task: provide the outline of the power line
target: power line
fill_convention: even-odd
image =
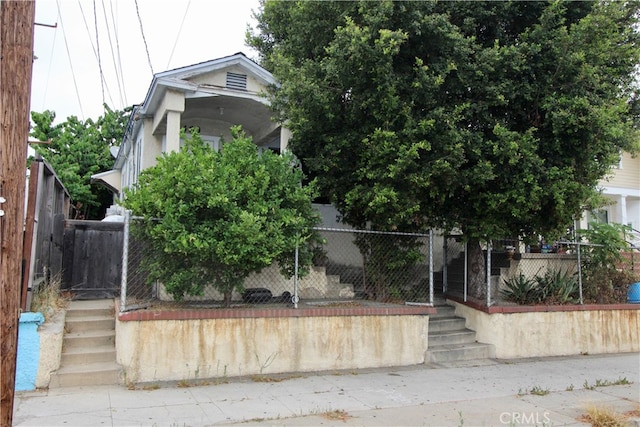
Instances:
[[[184,15],[177,34],[176,39],[173,46],[166,68],[169,69],[170,63],[171,61],[176,47],[187,15],[191,2],[191,0],[189,0],[186,7]]]
[[[42,100],[42,109],[44,109],[44,106],[46,102],[47,95],[49,83],[51,72],[53,62],[55,45],[57,35],[57,31],[55,31],[54,29],[54,35],[51,46],[50,59],[46,77]],[[57,29],[57,25],[55,28]]]
[[[144,44],[146,53],[147,55],[148,62],[152,75],[154,74],[152,65],[149,53],[147,42],[144,33],[143,26],[139,10],[138,1],[134,0],[136,8],[137,15]]]
[[[115,57],[113,43],[111,37],[111,33],[108,20],[107,15],[106,9],[104,4],[104,0],[101,0],[104,16],[107,33],[113,63],[116,76],[116,79],[118,87],[118,93],[120,98],[120,102],[122,105],[122,86],[120,80],[120,76],[118,72],[118,66]]]
[[[114,35],[116,42],[117,58],[117,62],[118,66],[117,67],[119,71],[120,80],[122,84],[122,96],[124,100],[122,105],[123,107],[128,105],[124,78],[121,58],[121,54],[119,42],[118,31],[118,27],[113,10],[113,1],[110,1],[110,7],[111,17],[114,30]]]
[[[106,93],[111,103],[113,103],[113,98],[111,94],[100,64],[99,54],[96,50],[96,47],[93,42],[92,38],[92,34],[89,28],[83,8],[80,0],[78,0],[78,3],[85,27],[88,35],[88,39],[94,53],[94,55],[99,65],[100,73],[101,84],[103,89],[103,104],[105,100],[104,94],[104,90],[106,90]],[[97,28],[96,30],[96,36],[97,34]]]
[[[102,103],[104,106],[105,102],[105,97],[104,88],[105,84],[104,80],[104,76],[102,68],[100,51],[99,36],[98,32],[97,15],[96,5],[95,0],[93,0],[94,21],[95,33],[97,52],[97,58],[99,71],[101,79]]]
[[[82,114],[82,120],[84,120],[84,112],[83,112],[81,100],[74,71],[70,53],[64,25],[62,19],[60,5],[60,0],[56,0],[58,11],[58,15],[61,25],[67,53],[70,65],[72,76],[77,97],[81,114]]]

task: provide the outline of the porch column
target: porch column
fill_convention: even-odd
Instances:
[[[287,128],[283,126],[282,125],[280,132],[280,152],[283,153],[288,150],[288,142],[292,135],[292,132]]]
[[[149,118],[145,118],[143,128],[143,138],[144,144],[142,144],[142,152],[141,157],[140,170],[143,170],[153,166],[156,164],[156,160],[162,153],[162,140],[153,134],[153,120]]]
[[[620,212],[620,220],[621,224],[626,225],[628,222],[627,214],[626,197],[625,195],[621,195],[619,198],[618,204]]]
[[[180,145],[180,121],[181,113],[174,111],[167,111],[167,115],[166,136],[166,153],[179,151]]]

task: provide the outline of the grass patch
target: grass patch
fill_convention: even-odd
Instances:
[[[538,386],[533,386],[529,391],[530,394],[535,395],[542,396],[547,395],[550,393],[549,389],[544,389]]]
[[[342,421],[344,422],[349,419],[352,418],[346,411],[342,410],[332,410],[334,411],[329,411],[318,414],[318,415],[330,420],[335,421]]]
[[[542,387],[538,386],[534,386],[530,389],[525,389],[524,391],[521,389],[519,390],[517,395],[519,396],[523,396],[527,394],[534,395],[542,396],[547,395],[550,393],[550,389],[543,389]]]
[[[584,381],[583,387],[588,390],[594,390],[598,387],[603,387],[621,385],[629,385],[634,383],[625,377],[621,377],[616,380],[606,380],[596,379],[595,384],[589,384],[587,380]]]
[[[589,406],[587,409],[587,413],[578,419],[580,421],[590,423],[592,427],[623,427],[627,425],[627,417],[616,412],[613,408],[598,406]]]
[[[46,280],[41,282],[33,293],[32,296],[30,311],[35,312],[40,312],[44,317],[46,322],[49,320],[59,312],[65,308],[66,308],[70,299],[69,296],[61,292],[61,279],[60,275],[55,275]]]
[[[276,383],[291,379],[302,378],[302,375],[294,375],[280,376],[258,375],[254,375],[250,378],[253,382],[272,383]]]

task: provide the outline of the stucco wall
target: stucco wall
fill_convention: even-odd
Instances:
[[[15,383],[15,390],[20,391],[35,389],[36,377],[40,355],[40,342],[37,330],[39,325],[44,322],[44,317],[41,313],[23,312],[20,316],[19,323]]]
[[[56,371],[60,366],[66,314],[66,310],[61,310],[39,327],[38,332],[40,339],[40,355],[35,385],[38,388],[48,388],[50,381],[52,372]]]
[[[513,313],[488,313],[453,301],[456,308],[456,314],[466,318],[466,326],[476,332],[476,337],[479,342],[494,344],[497,358],[515,358],[607,353],[640,352],[640,309],[605,309],[554,311],[536,311]]]
[[[363,368],[418,364],[423,363],[427,347],[428,315],[404,315],[400,316],[341,316],[202,319],[196,320],[116,321],[117,362],[124,367],[126,382],[174,381],[249,375]]]

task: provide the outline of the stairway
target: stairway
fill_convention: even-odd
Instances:
[[[71,301],[67,311],[60,367],[51,377],[50,388],[93,385],[120,384],[121,368],[116,362],[114,305],[111,299],[83,300]]]
[[[465,366],[482,365],[494,363],[491,359],[495,358],[495,350],[493,345],[476,342],[476,333],[466,327],[464,318],[456,316],[454,306],[447,305],[443,295],[437,295],[434,299],[434,306],[437,311],[436,315],[431,315],[429,320],[428,347],[425,360],[427,364],[432,364],[444,366]]]

